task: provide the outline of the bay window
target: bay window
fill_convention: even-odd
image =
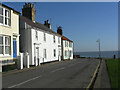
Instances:
[[[10,36],[0,36],[0,56],[4,56],[12,54],[11,53],[11,44],[10,46],[11,42],[10,44],[11,39],[10,41]]]

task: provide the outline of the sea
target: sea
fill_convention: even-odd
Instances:
[[[80,57],[99,57],[99,52],[98,51],[95,51],[91,52],[74,52],[74,55],[80,55]],[[118,57],[118,51],[101,51],[101,57],[104,58],[113,58],[114,54],[115,55],[117,59]]]

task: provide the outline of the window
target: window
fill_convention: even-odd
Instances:
[[[56,49],[54,49],[54,57],[56,57]]]
[[[38,32],[36,30],[35,35],[35,36],[38,41]]]
[[[0,36],[0,54],[3,54],[3,36]]]
[[[4,8],[0,7],[0,23],[4,24],[3,23],[3,9]]]
[[[53,41],[55,44],[55,36],[53,36]]]
[[[0,7],[0,24],[6,25],[7,26],[11,26],[11,15],[10,10],[5,9],[5,8]]]
[[[11,53],[11,46],[10,43],[11,45],[10,41],[11,41],[9,36],[0,36],[0,55],[10,55]]]
[[[67,51],[65,49],[65,56],[67,56]]]
[[[44,32],[44,41],[46,41],[46,34]]]
[[[5,54],[10,54],[10,37],[5,37]]]
[[[42,57],[47,58],[46,50],[45,48],[43,54],[44,52],[44,56]]]
[[[70,51],[70,58],[72,55],[72,51]]]
[[[65,42],[65,47],[67,47],[68,46],[68,42],[66,40]]]
[[[60,43],[60,37],[58,37],[58,43]]]
[[[69,47],[72,47],[72,42],[69,42]]]

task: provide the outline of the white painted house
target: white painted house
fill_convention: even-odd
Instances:
[[[73,41],[72,41],[64,36],[63,37],[62,27],[59,26],[57,31],[58,35],[61,35],[61,39],[62,53],[62,58],[63,60],[68,59],[73,59]]]
[[[28,13],[27,12],[28,10],[27,9],[31,8],[31,10],[34,11],[34,7],[33,4],[28,3],[27,5],[27,2],[24,6],[23,10],[23,16],[20,16],[20,52],[24,53],[28,52],[29,56],[29,61],[30,65],[37,65],[41,63],[54,61],[57,60],[61,60],[61,36],[59,35],[55,32],[51,30],[51,26],[48,22],[48,20],[43,24],[33,21],[35,20],[34,18],[34,14],[36,13],[32,12],[33,17],[27,17]],[[24,10],[25,10],[27,11],[24,12]],[[33,7],[33,10],[32,9]]]

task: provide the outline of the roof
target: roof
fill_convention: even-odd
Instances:
[[[0,2],[0,5],[12,10],[17,13],[19,14],[21,13],[17,11],[12,8],[7,6],[8,5],[2,4]]]
[[[55,34],[59,36],[61,35],[59,35],[55,32],[47,27],[45,25],[38,22],[34,22],[31,20],[23,16],[20,16],[20,20],[24,21],[25,22],[29,25],[33,27],[38,28],[38,30],[43,31],[45,31],[49,33]]]
[[[74,42],[72,41],[66,37],[57,33],[59,35],[60,35],[63,40],[68,40],[66,41]]]

